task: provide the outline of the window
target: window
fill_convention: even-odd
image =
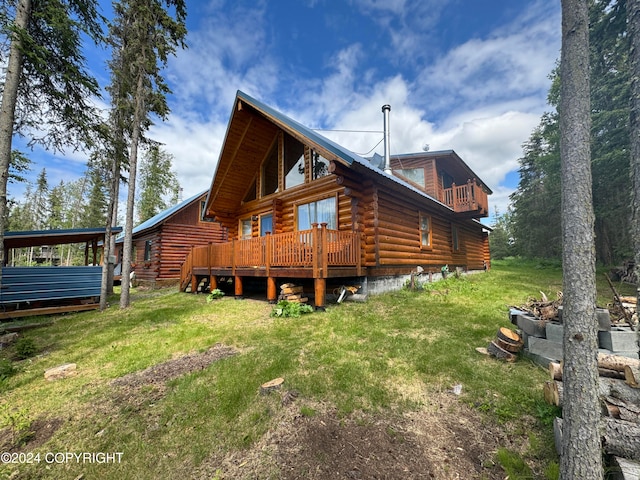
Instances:
[[[420,213],[420,218],[419,220],[420,224],[420,228],[421,248],[432,248],[431,225],[431,217],[425,214]]]
[[[145,240],[144,259],[145,262],[151,261],[152,240],[147,240],[146,242]]]
[[[419,185],[424,188],[425,186],[425,168],[415,168],[413,169],[401,169],[397,171],[399,174],[408,180]]]
[[[205,202],[204,200],[200,202],[200,214],[199,221],[210,222],[214,222],[215,220],[215,218],[211,218],[209,217],[205,218],[204,216],[205,210]]]
[[[456,225],[452,225],[452,247],[453,251],[458,251],[459,249],[459,237],[458,228]]]
[[[248,218],[240,220],[240,238],[243,239],[247,239],[251,238],[252,234],[252,223],[250,218]]]
[[[313,223],[327,223],[327,228],[333,229],[337,229],[336,210],[336,197],[331,197],[325,199],[300,205],[298,205],[296,209],[298,230],[307,230],[311,228]]]
[[[273,215],[271,214],[265,214],[260,217],[260,234],[261,236],[265,236],[267,232],[274,233],[273,230]]]
[[[262,196],[264,196],[278,192],[278,145],[276,141],[273,146],[264,163],[262,169]]]
[[[312,180],[318,179],[330,174],[329,173],[329,161],[316,152],[312,150],[311,160],[312,158],[312,171],[311,169],[312,176]]]
[[[304,183],[305,177],[305,168],[304,145],[292,137],[285,134],[284,139],[284,164],[285,188],[291,188]]]
[[[256,189],[257,181],[254,179],[252,183],[243,200],[244,203],[249,202],[255,200],[256,200],[257,196],[256,192],[257,188]]]

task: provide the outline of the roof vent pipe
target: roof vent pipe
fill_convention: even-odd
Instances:
[[[391,175],[392,171],[390,161],[390,156],[389,133],[389,114],[391,107],[387,104],[382,106],[382,110],[384,118],[384,172]]]

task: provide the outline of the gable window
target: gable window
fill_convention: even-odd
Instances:
[[[293,137],[285,134],[284,139],[284,164],[285,188],[291,188],[304,183],[305,177],[305,166],[304,145]]]
[[[144,257],[144,261],[147,262],[151,260],[152,241],[150,240],[145,241]]]
[[[265,214],[260,217],[260,236],[265,236],[267,232],[274,233],[273,230],[273,215],[271,214]]]
[[[458,228],[456,225],[452,225],[452,247],[453,251],[458,251],[459,249],[459,235]]]
[[[278,145],[276,141],[263,164],[262,171],[262,196],[264,196],[278,192]]]
[[[252,222],[250,218],[245,218],[247,219],[241,219],[240,222],[240,238],[243,239],[247,239],[251,238],[252,234]]]
[[[311,229],[313,223],[327,223],[327,228],[333,229],[337,229],[336,201],[336,197],[330,197],[325,199],[313,202],[298,205],[296,209],[298,230],[306,230]]]
[[[419,185],[424,188],[425,186],[425,168],[414,168],[412,169],[401,169],[397,171],[401,176],[414,183]]]
[[[329,173],[329,161],[317,152],[312,151],[311,160],[312,158],[312,167],[311,172],[312,176],[312,180],[318,179],[330,174]]]
[[[428,249],[432,247],[431,217],[423,213],[420,213],[420,219],[419,217],[420,227],[420,234],[421,248]]]
[[[256,179],[254,179],[251,185],[244,198],[243,197],[243,202],[249,202],[255,200],[256,200],[257,196],[256,192],[257,188],[257,183]]]

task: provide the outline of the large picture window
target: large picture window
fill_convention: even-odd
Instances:
[[[414,183],[419,185],[424,188],[425,186],[425,168],[415,168],[413,169],[401,169],[397,171],[401,176]]]
[[[313,223],[327,223],[327,228],[333,229],[337,229],[336,206],[336,197],[331,197],[319,201],[298,205],[296,210],[297,212],[297,222],[298,230],[307,230],[311,228]]]
[[[305,179],[305,167],[304,146],[302,143],[290,136],[285,134],[284,141],[284,164],[285,188],[291,188],[304,183]]]
[[[243,239],[248,239],[252,237],[252,222],[250,218],[248,218],[240,220],[240,238]]]
[[[318,179],[330,174],[329,173],[329,161],[317,152],[312,151],[312,168],[311,172],[312,176],[312,180]]]

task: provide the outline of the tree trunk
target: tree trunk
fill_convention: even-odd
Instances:
[[[2,94],[2,103],[0,109],[0,286],[2,282],[2,268],[5,264],[4,236],[8,214],[7,207],[7,186],[12,149],[12,138],[14,130],[15,112],[19,87],[22,75],[23,58],[21,41],[19,35],[12,33],[8,59]],[[31,0],[19,0],[16,11],[15,25],[18,30],[26,30],[30,19],[31,11]]]
[[[142,70],[138,75],[136,91],[136,102],[134,114],[129,162],[129,172],[128,189],[123,247],[120,308],[127,308],[130,303],[130,279],[133,244],[132,240],[133,220],[135,197],[135,188],[137,168],[137,152],[141,134],[141,125],[144,112],[144,80]]]
[[[563,261],[563,311],[564,331],[563,344],[565,361],[563,370],[564,386],[563,428],[561,464],[561,478],[590,480],[603,478],[600,435],[598,430],[600,411],[598,399],[597,337],[594,223],[590,150],[589,30],[588,0],[562,0],[562,44],[560,74],[561,82],[560,119],[562,231]]]

